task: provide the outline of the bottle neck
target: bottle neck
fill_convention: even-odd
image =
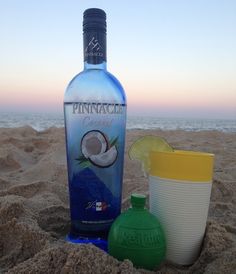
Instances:
[[[83,35],[84,39],[84,64],[85,64],[84,68],[87,69],[106,69],[106,32],[99,29],[91,29],[86,31],[85,31]]]
[[[99,64],[92,64],[85,61],[84,64],[84,70],[95,69],[106,70],[107,68],[107,63],[105,61]]]

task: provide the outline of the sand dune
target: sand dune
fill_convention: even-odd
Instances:
[[[73,245],[65,242],[64,238],[69,227],[69,219],[68,196],[64,137],[64,129],[51,128],[40,133],[29,127],[23,127],[15,129],[0,129],[0,266],[0,272],[15,273],[133,273],[153,273],[143,270],[136,270],[130,261],[120,262],[105,253],[92,245]],[[131,130],[127,132],[127,143],[126,150],[135,139],[146,134],[162,136],[175,148],[198,150],[215,153],[216,157],[212,194],[206,233],[201,254],[195,264],[189,267],[182,267],[165,263],[158,269],[156,273],[235,273],[236,265],[236,160],[236,133],[223,133],[215,131],[195,132],[154,130],[156,131]],[[129,195],[133,192],[148,193],[148,187],[147,180],[142,173],[138,164],[129,160],[126,152],[123,194],[123,208],[127,208],[129,204]]]

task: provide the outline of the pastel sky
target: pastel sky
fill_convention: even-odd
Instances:
[[[108,32],[108,68],[121,82],[126,90],[129,114],[152,115],[171,117],[183,117],[236,118],[236,0],[218,0],[105,0],[42,0],[38,1],[26,0],[12,0],[6,1],[0,0],[0,111],[49,112],[61,112],[64,93],[66,87],[71,78],[83,69],[82,36],[82,18],[83,12],[86,8],[95,7],[103,8],[107,14]]]

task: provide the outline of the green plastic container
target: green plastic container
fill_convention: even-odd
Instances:
[[[113,224],[110,230],[108,238],[108,250],[109,254],[121,261],[125,259],[128,259],[132,261],[134,266],[147,269],[152,270],[159,266],[161,262],[165,259],[166,249],[166,243],[163,230],[157,218],[146,209],[145,208],[146,198],[144,195],[136,194],[131,194],[131,203],[132,207],[120,215]]]

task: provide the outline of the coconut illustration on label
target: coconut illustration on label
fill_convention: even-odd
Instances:
[[[117,138],[116,137],[113,141],[109,142],[107,136],[102,132],[98,130],[93,130],[86,133],[85,133],[81,141],[81,151],[84,157],[91,163],[96,166],[104,168],[113,165],[117,158],[118,154],[117,148],[116,148],[115,144],[117,140]]]

